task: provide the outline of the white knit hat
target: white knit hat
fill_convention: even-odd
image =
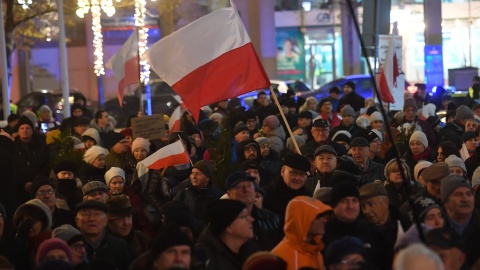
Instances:
[[[381,113],[377,111],[376,111],[372,113],[369,118],[370,122],[370,124],[374,122],[375,121],[380,121],[384,122],[384,121],[383,117]]]
[[[97,145],[100,145],[101,141],[100,136],[98,132],[95,128],[88,128],[82,135],[82,139],[85,139],[84,136],[90,137],[90,138],[94,139]]]
[[[415,131],[411,136],[409,142],[410,143],[415,140],[421,142],[424,146],[426,149],[428,146],[428,141],[426,136],[425,133],[424,133],[420,131]]]
[[[146,150],[148,154],[150,151],[150,141],[147,139],[141,137],[137,137],[132,143],[132,148],[131,146],[132,152],[132,154],[135,149],[142,148]]]
[[[415,165],[414,170],[414,177],[417,182],[420,175],[420,174],[423,170],[431,165],[432,165],[432,163],[428,161],[422,160]]]
[[[112,178],[116,176],[121,176],[123,180],[124,184],[125,182],[125,173],[123,169],[116,167],[111,167],[105,174],[104,176],[107,187],[109,187],[109,184]]]
[[[108,154],[108,150],[99,146],[97,146],[95,145],[88,149],[84,154],[83,160],[87,163],[90,164],[92,164],[98,156],[103,155],[101,154],[106,155]]]
[[[455,155],[449,155],[445,160],[445,162],[449,165],[450,169],[452,167],[458,167],[462,168],[463,172],[466,173],[467,171],[466,167],[462,159],[458,157]]]

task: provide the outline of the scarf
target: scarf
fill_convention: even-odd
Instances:
[[[428,159],[430,156],[431,151],[430,147],[427,147],[424,152],[418,155],[413,155],[412,153],[414,161],[417,162],[421,160],[430,160]]]

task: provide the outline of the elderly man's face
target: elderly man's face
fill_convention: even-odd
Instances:
[[[337,159],[335,155],[328,153],[324,152],[319,154],[315,157],[315,161],[316,169],[322,173],[323,174],[327,174],[333,171],[336,167],[337,163]]]
[[[371,198],[365,199],[361,201],[361,208],[364,215],[368,222],[375,225],[379,226],[385,224],[388,218],[389,212],[389,208],[388,210],[389,205],[388,198],[384,196],[376,196]]]
[[[165,270],[173,268],[177,268],[182,269],[182,268],[189,269],[191,260],[191,250],[190,246],[186,245],[177,245],[179,246],[174,246],[167,249],[161,253],[154,259],[153,264],[153,270]]]
[[[108,226],[111,232],[112,232],[117,235],[124,237],[128,236],[132,228],[132,215],[128,215],[123,217],[116,219],[108,221]]]
[[[76,222],[77,226],[82,233],[88,236],[95,237],[99,236],[107,225],[107,217],[105,212],[99,210],[93,209],[81,209],[77,214],[76,218]]]
[[[33,131],[29,124],[22,124],[18,129],[18,135],[20,139],[20,140],[24,141],[28,141],[30,140],[33,133]]]
[[[355,147],[351,147],[352,156],[356,164],[364,165],[367,162],[369,153],[370,151],[369,147],[363,146],[353,146]]]
[[[328,138],[329,132],[330,131],[328,127],[314,127],[311,129],[311,133],[316,143],[322,143],[327,142]]]
[[[53,209],[55,206],[56,198],[55,191],[52,186],[48,185],[42,185],[37,191],[35,195],[35,198],[39,199],[46,205],[51,209]]]
[[[261,155],[264,157],[267,157],[269,154],[270,149],[269,148],[269,143],[266,143],[260,146]]]
[[[474,196],[471,188],[467,187],[458,187],[449,195],[444,205],[447,212],[448,216],[460,215],[464,216],[469,215],[473,212],[474,208]]]
[[[252,205],[254,201],[255,197],[255,191],[254,186],[252,181],[248,180],[249,181],[242,181],[238,183],[234,186],[227,190],[227,193],[230,199],[242,201],[245,205]]]
[[[292,189],[297,190],[303,187],[307,178],[307,176],[306,172],[301,170],[297,169],[284,165],[281,170],[281,175],[283,179],[284,183]]]

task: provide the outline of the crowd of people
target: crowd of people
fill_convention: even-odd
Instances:
[[[71,116],[58,123],[48,106],[8,117],[8,126],[0,131],[0,269],[121,269],[143,270],[186,269],[447,269],[480,269],[480,194],[480,147],[480,105],[470,98],[471,105],[456,106],[447,94],[434,103],[421,83],[414,95],[405,92],[403,111],[386,113],[372,98],[365,99],[356,93],[354,82],[346,82],[342,90],[334,87],[325,99],[298,98],[293,89],[278,97],[280,107],[275,106],[266,92],[259,92],[253,106],[246,111],[238,98],[203,107],[197,123],[186,110],[183,114],[179,130],[171,130],[157,140],[134,137],[130,123],[118,133],[113,120],[104,109],[91,114],[82,102],[71,105]],[[158,170],[150,169],[142,161],[163,147],[181,140],[191,163],[165,166]],[[441,121],[438,110],[446,110],[445,122]],[[479,90],[480,82],[477,77],[472,88]]]

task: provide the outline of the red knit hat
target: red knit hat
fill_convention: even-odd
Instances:
[[[66,243],[66,242],[60,239],[56,238],[52,238],[42,242],[38,248],[37,254],[36,257],[36,263],[39,264],[44,261],[46,254],[50,251],[58,249],[63,250],[66,254],[69,260],[70,263],[72,259],[70,249]]]

